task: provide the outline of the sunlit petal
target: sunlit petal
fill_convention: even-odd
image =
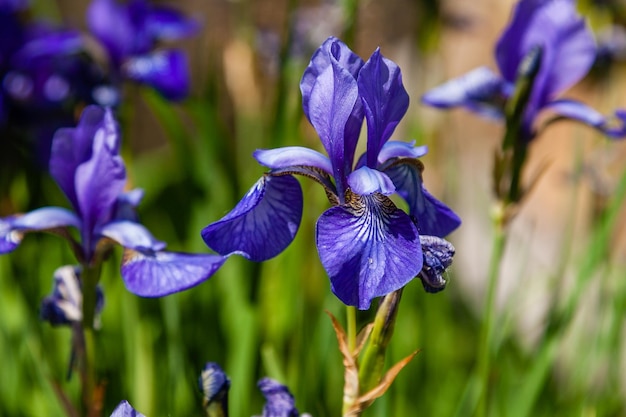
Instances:
[[[284,250],[294,238],[300,224],[302,214],[303,200],[301,188],[297,180],[291,176],[283,176],[275,177],[265,175],[247,193],[232,211],[220,220],[205,227],[202,231],[202,236],[207,245],[216,252],[225,255],[237,253],[253,261],[262,261],[272,258]]]
[[[170,252],[135,251],[127,248],[124,253],[124,257],[121,268],[122,277],[128,290],[137,295],[147,297],[159,297],[188,289],[209,279],[223,264],[226,258],[218,255],[206,254],[194,254]]]
[[[389,195],[395,192],[395,187],[391,179],[383,172],[363,166],[350,174],[348,178],[348,184],[354,193],[362,195],[367,195],[375,193],[380,193],[385,195]]]
[[[316,241],[320,259],[330,278],[332,291],[344,304],[357,306],[361,309],[368,309],[373,298],[385,295],[404,286],[419,273],[422,267],[422,252],[417,229],[408,215],[394,205],[388,198],[378,194],[367,196],[353,196],[351,200],[352,206],[337,206],[326,211],[318,220],[316,230]]]
[[[260,164],[273,169],[282,169],[297,166],[309,166],[319,168],[332,176],[332,167],[328,157],[310,148],[294,146],[265,150],[256,150],[253,155]]]
[[[98,230],[98,233],[115,241],[126,248],[137,250],[147,250],[158,251],[164,249],[167,244],[154,238],[147,228],[140,224],[132,221],[124,220],[119,220],[108,223]]]

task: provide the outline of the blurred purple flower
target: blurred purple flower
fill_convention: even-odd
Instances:
[[[297,408],[295,406],[295,401],[293,396],[287,387],[268,377],[261,379],[258,383],[259,388],[266,400],[266,403],[263,409],[263,413],[261,417],[298,417],[299,415]]]
[[[537,133],[536,119],[542,111],[547,110],[559,116],[580,121],[599,130],[608,136],[616,138],[626,136],[626,111],[618,110],[613,117],[607,118],[595,110],[578,101],[556,98],[563,92],[582,79],[590,69],[596,57],[596,46],[591,32],[583,19],[577,12],[574,0],[520,0],[516,6],[511,21],[497,43],[494,53],[501,76],[496,74],[486,67],[481,67],[431,90],[422,97],[423,103],[440,108],[463,107],[489,117],[503,118],[506,101],[512,97],[520,65],[533,49],[540,48],[539,70],[534,78],[531,93],[522,118],[520,139],[527,142],[533,139]]]
[[[122,400],[118,405],[113,412],[110,417],[146,417],[137,411],[132,407],[128,401]]]
[[[89,106],[84,110],[76,128],[65,128],[57,131],[53,140],[50,164],[50,173],[69,200],[74,211],[58,207],[44,207],[22,215],[14,215],[0,220],[0,253],[9,253],[19,245],[25,233],[36,231],[49,231],[68,238],[80,263],[84,265],[95,265],[102,261],[114,242],[122,245],[125,249],[121,272],[127,288],[137,295],[152,297],[167,295],[197,285],[210,277],[226,260],[222,256],[165,252],[165,243],[156,240],[145,227],[138,222],[135,209],[142,197],[142,190],[123,192],[126,181],[126,170],[120,154],[120,138],[119,127],[110,110],[95,106]],[[76,228],[80,234],[80,243],[74,240],[68,228]]]
[[[200,28],[199,22],[187,18],[175,10],[162,6],[154,6],[146,0],[130,0],[124,4],[114,0],[93,0],[87,11],[88,26],[93,34],[104,46],[108,54],[112,68],[118,77],[127,78],[154,88],[169,100],[180,100],[187,96],[189,89],[189,71],[187,57],[183,51],[175,49],[155,50],[157,43],[161,41],[177,40],[195,34]]]
[[[382,56],[377,49],[366,63],[340,41],[330,37],[314,54],[301,82],[304,111],[319,135],[328,157],[312,149],[294,146],[270,150],[257,150],[254,155],[258,162],[272,170],[259,180],[230,213],[220,220],[207,226],[201,234],[209,247],[223,255],[236,253],[254,261],[266,260],[282,252],[294,238],[301,220],[303,201],[301,187],[292,174],[304,175],[323,185],[334,206],[322,214],[317,223],[316,240],[319,256],[330,278],[332,291],[345,304],[367,309],[373,298],[385,295],[402,287],[419,274],[424,263],[419,234],[443,237],[459,226],[460,220],[454,212],[430,195],[423,186],[422,175],[423,165],[416,159],[426,154],[426,146],[388,140],[407,109],[409,98],[402,84],[400,69],[396,64]],[[364,117],[368,128],[367,151],[355,162],[355,152]],[[388,196],[398,193],[409,205],[409,214],[396,207]]]
[[[81,287],[82,286],[80,278],[81,272],[81,267],[77,266],[67,265],[57,269],[54,273],[54,282],[52,294],[42,300],[40,312],[41,319],[47,321],[53,325],[69,325],[82,322],[82,311],[83,297]],[[95,315],[93,325],[95,329],[100,327],[99,317],[104,305],[104,294],[99,284],[96,288],[96,300]]]

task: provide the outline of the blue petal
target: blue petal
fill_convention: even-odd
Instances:
[[[504,104],[507,94],[507,86],[505,81],[487,67],[479,67],[459,77],[446,82],[430,90],[422,96],[422,102],[431,106],[445,109],[455,107],[464,107],[485,117],[496,119],[501,119],[503,115]]]
[[[365,117],[368,129],[367,134],[367,166],[374,169],[377,165],[377,158],[382,147],[391,136],[397,125],[407,111],[409,103],[409,97],[402,83],[402,75],[399,67],[392,61],[385,58],[380,54],[381,50],[377,49],[361,69],[357,80],[359,91],[364,107]]]
[[[22,215],[16,215],[5,218],[0,218],[0,254],[13,251],[21,242],[26,232],[41,231],[45,231],[58,228],[69,227],[81,228],[81,222],[75,214],[67,209],[56,207],[44,207]]]
[[[128,290],[137,295],[145,297],[159,297],[182,291],[197,285],[209,279],[223,264],[226,258],[218,255],[178,253],[174,252],[155,252],[147,251],[143,252],[126,249],[124,253],[124,257],[121,268],[121,274]]]
[[[295,406],[295,399],[287,387],[270,378],[263,378],[258,382],[258,386],[263,395],[266,399],[266,403],[263,409],[263,413],[261,417],[298,417],[299,415],[297,408]]]
[[[87,10],[87,23],[91,32],[106,48],[111,58],[115,65],[119,65],[123,58],[133,53],[138,53],[137,46],[142,42],[138,42],[138,33],[132,22],[127,6],[120,4],[113,0],[93,0]]]
[[[316,230],[316,242],[321,261],[330,278],[332,291],[344,304],[358,306],[359,310],[369,308],[372,299],[389,293],[403,287],[419,273],[422,267],[422,252],[417,229],[408,215],[396,207],[388,198],[378,194],[367,196],[351,196],[351,205],[333,207],[322,214],[317,223]]]
[[[100,235],[110,238],[126,248],[142,251],[145,250],[159,251],[164,249],[167,244],[154,238],[150,232],[142,225],[133,221],[123,220],[118,220],[106,224],[97,231]]]
[[[130,58],[124,63],[123,69],[124,75],[133,80],[150,86],[155,89],[168,100],[183,100],[189,93],[190,72],[186,54],[182,51],[178,50],[166,50],[151,53]]]
[[[145,417],[144,415],[138,412],[125,400],[122,400],[118,405],[113,412],[110,417]]]
[[[389,195],[395,192],[395,187],[391,179],[387,175],[380,171],[364,166],[349,174],[348,183],[352,192],[361,195],[367,195],[375,193],[380,193],[385,195]]]
[[[128,220],[136,222],[139,220],[136,212],[136,208],[142,199],[144,194],[142,189],[137,188],[119,195],[117,199],[113,216],[113,219],[118,220]]]
[[[409,212],[417,221],[418,229],[420,234],[442,237],[446,236],[454,230],[461,224],[461,220],[451,209],[428,193],[424,187],[421,174],[422,164],[415,164],[408,161],[394,165],[385,171],[395,184],[397,192],[402,198],[406,200],[409,206]]]
[[[594,109],[578,101],[564,99],[551,102],[546,108],[562,116],[582,122],[599,130],[608,136],[614,138],[621,138],[626,136],[626,111],[618,110],[613,118],[606,117]]]
[[[422,281],[424,287],[427,292],[434,293],[438,292],[444,289],[447,283],[443,275],[447,268],[451,266],[453,257],[455,253],[455,249],[451,243],[441,238],[433,236],[428,236],[420,235],[420,241],[422,245],[424,260],[424,264],[419,276]]]
[[[256,160],[261,164],[272,169],[282,169],[297,166],[307,166],[319,168],[332,176],[332,167],[328,157],[310,148],[294,146],[285,147],[267,150],[256,150],[253,155]]]
[[[297,180],[291,176],[280,176],[276,177],[265,175],[247,193],[232,211],[220,220],[205,227],[202,231],[202,236],[207,245],[216,252],[225,255],[237,253],[253,261],[262,261],[272,258],[281,252],[292,242],[299,227],[302,215],[303,199],[301,188]]]

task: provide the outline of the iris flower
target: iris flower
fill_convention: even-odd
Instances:
[[[229,214],[202,230],[202,236],[209,247],[223,255],[236,253],[254,261],[267,260],[282,252],[294,238],[301,220],[303,203],[301,187],[293,175],[298,174],[311,178],[323,186],[333,206],[322,214],[316,224],[316,244],[321,261],[330,278],[332,291],[343,303],[368,309],[373,298],[385,295],[402,287],[419,274],[423,265],[423,254],[419,234],[442,237],[454,230],[460,223],[458,216],[428,193],[422,183],[423,164],[417,159],[427,153],[427,148],[409,143],[388,140],[408,108],[409,98],[403,86],[399,67],[376,50],[366,63],[337,38],[331,37],[315,52],[301,80],[304,112],[317,132],[328,156],[309,148],[294,146],[268,150],[258,150],[253,154],[257,161],[270,169],[249,191]],[[364,117],[367,127],[367,151],[355,161],[357,143]],[[396,206],[389,197],[395,193],[407,201],[409,210],[408,214]]]
[[[529,54],[538,53],[539,68],[534,80],[531,93],[521,121],[520,140],[527,142],[533,139],[538,133],[536,122],[541,112],[548,111],[557,116],[580,121],[599,130],[609,137],[621,137],[626,135],[626,110],[617,110],[614,117],[606,117],[584,104],[572,99],[558,98],[560,94],[581,80],[593,65],[597,53],[593,35],[583,19],[577,12],[575,0],[521,0],[515,7],[511,21],[498,41],[495,50],[495,56],[500,75],[485,67],[479,67],[428,92],[422,98],[423,102],[434,107],[445,108],[460,106],[492,118],[503,118],[507,100],[512,97],[520,65]]]
[[[189,69],[186,55],[181,49],[154,49],[158,42],[176,40],[189,36],[197,32],[199,25],[195,20],[189,19],[173,9],[161,6],[154,6],[145,0],[131,0],[123,4],[115,0],[93,0],[87,11],[87,18],[89,29],[105,48],[110,59],[111,66],[118,78],[127,78],[154,88],[166,98],[170,100],[181,100],[189,93]]]
[[[225,260],[217,255],[164,252],[165,243],[156,240],[148,230],[138,222],[135,209],[144,194],[139,188],[124,193],[126,181],[126,170],[120,154],[120,132],[111,110],[89,105],[83,112],[77,127],[59,129],[53,139],[50,163],[50,173],[70,202],[74,210],[58,207],[44,207],[25,214],[15,215],[0,219],[0,253],[8,253],[17,248],[26,233],[36,231],[48,231],[67,238],[80,264],[92,267],[99,265],[116,242],[125,248],[121,272],[127,288],[136,295],[152,297],[161,296],[186,289],[205,280],[217,270]],[[77,240],[71,229],[79,231]]]

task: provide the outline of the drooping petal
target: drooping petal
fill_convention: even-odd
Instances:
[[[125,220],[118,220],[103,225],[97,232],[99,235],[107,237],[115,241],[126,248],[142,251],[146,250],[159,251],[164,249],[167,244],[154,238],[150,232],[142,225],[133,221]]]
[[[125,61],[123,68],[123,74],[130,79],[151,86],[168,100],[181,100],[188,96],[189,90],[190,75],[189,66],[186,54],[180,50],[164,50],[142,55],[134,56]]]
[[[596,48],[592,33],[587,27],[584,20],[577,12],[575,2],[571,0],[533,1],[524,0],[519,2],[515,9],[511,22],[499,40],[496,47],[496,58],[501,72],[505,79],[511,83],[515,81],[520,63],[531,49],[538,46],[542,48],[542,62],[534,83],[530,104],[531,108],[541,108],[548,100],[576,83],[588,72],[596,56]]]
[[[118,405],[113,412],[110,417],[146,417],[137,411],[132,407],[128,401],[122,400]]]
[[[266,175],[259,180],[248,192],[231,212],[220,220],[205,227],[202,231],[202,236],[206,244],[216,252],[225,255],[236,253],[254,261],[262,261],[272,258],[284,250],[294,238],[301,220],[303,203],[302,190],[297,180],[291,176],[276,176]]]
[[[430,90],[422,96],[422,102],[431,106],[445,109],[455,107],[462,107],[486,117],[494,119],[501,119],[503,115],[504,104],[507,94],[508,87],[506,81],[486,67],[479,67],[457,78],[452,79]]]
[[[373,298],[385,295],[404,286],[419,273],[422,267],[422,252],[417,229],[408,215],[394,205],[388,198],[378,194],[367,196],[351,196],[351,205],[333,207],[322,214],[317,223],[316,230],[316,242],[321,261],[330,278],[332,291],[344,304],[358,306],[359,309],[368,309]]]
[[[263,150],[256,150],[253,154],[254,158],[261,164],[272,169],[282,169],[297,166],[309,166],[318,168],[331,175],[333,174],[331,163],[328,157],[310,148],[294,146]]]
[[[407,111],[409,103],[409,97],[402,83],[402,75],[399,67],[392,61],[382,56],[378,47],[361,69],[357,80],[360,96],[364,106],[364,110],[367,127],[367,166],[374,169],[377,165],[377,158],[382,147],[391,136],[397,125]]]
[[[272,379],[267,377],[260,380],[259,379],[258,386],[261,392],[266,399],[266,403],[263,409],[263,413],[261,417],[298,417],[299,415],[297,408],[295,406],[295,399],[287,387]]]
[[[137,251],[126,248],[121,268],[121,274],[127,288],[131,292],[142,297],[159,297],[186,290],[203,282],[210,278],[221,266],[227,258],[218,255],[208,254],[195,254],[172,252]]]
[[[21,242],[25,233],[29,232],[50,230],[58,228],[69,227],[81,228],[81,221],[74,213],[66,209],[57,207],[44,207],[22,215],[15,215],[5,218],[0,218],[0,254],[13,251]]]
[[[311,122],[318,134],[329,156],[333,169],[333,175],[336,181],[338,190],[341,196],[346,186],[345,182],[347,174],[351,171],[358,136],[346,136],[346,126],[352,115],[353,110],[358,101],[358,90],[356,81],[349,71],[340,66],[336,59],[331,56],[331,65],[324,70],[318,77],[310,93],[309,106],[309,117]]]
[[[389,195],[395,192],[395,187],[391,179],[383,172],[363,166],[350,174],[348,178],[348,184],[353,192],[360,195],[367,195],[375,193],[380,193],[384,195]]]
[[[421,173],[422,168],[421,164],[416,164],[406,160],[394,165],[385,171],[395,184],[397,193],[406,200],[409,206],[409,214],[415,218],[417,222],[417,226],[420,234],[442,237],[446,236],[458,227],[461,223],[460,218],[448,207],[434,197],[424,188]]]
[[[606,135],[613,138],[621,138],[626,136],[626,112],[622,110],[618,110],[613,117],[607,117],[590,107],[580,102],[573,100],[568,100],[564,99],[550,102],[546,108],[556,113],[561,116],[579,121],[597,129]]]
[[[75,128],[63,128],[56,131],[52,141],[50,162],[49,167],[51,175],[68,198],[76,210],[79,211],[79,205],[76,193],[76,184],[75,180],[77,167],[91,158],[94,137],[96,133],[101,127],[102,122],[105,113],[105,109],[98,106],[88,106],[83,110],[79,122]]]
[[[105,224],[111,219],[117,199],[122,192],[126,181],[126,172],[123,160],[119,154],[120,138],[119,127],[110,109],[106,109],[102,116],[99,127],[93,137],[92,153],[90,159],[77,167],[75,177],[75,187],[79,208],[79,212],[83,222],[83,243],[86,248],[90,248],[93,243],[92,234],[96,227]]]

